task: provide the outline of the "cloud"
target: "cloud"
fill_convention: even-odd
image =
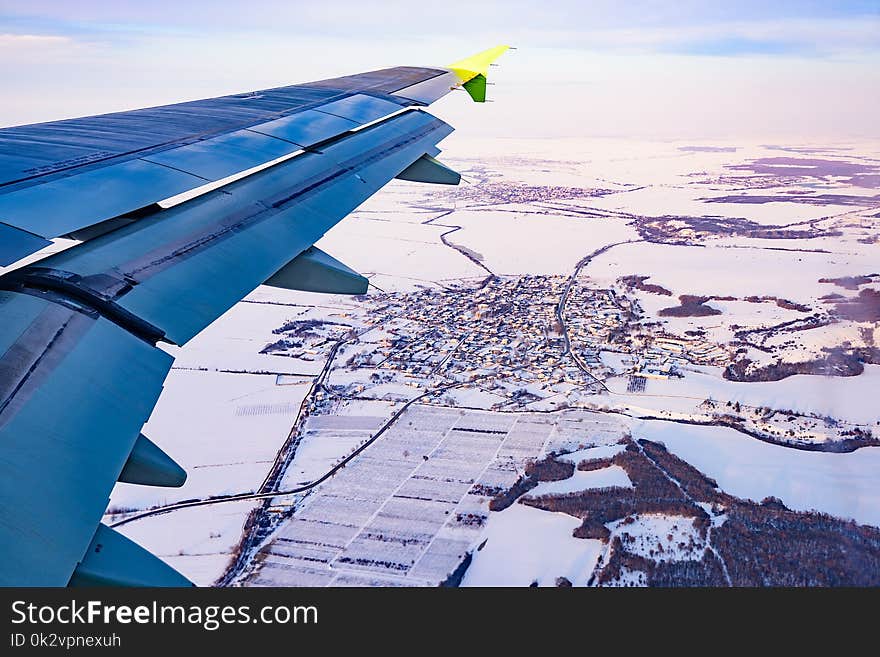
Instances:
[[[22,34],[0,33],[0,48],[39,48],[68,45],[73,42],[69,37],[56,35]]]
[[[832,3],[815,0],[740,0],[734,3],[720,0],[641,0],[633,3],[616,0],[552,0],[538,4],[531,0],[450,0],[423,8],[417,17],[412,11],[412,0],[385,0],[379,5],[358,0],[252,0],[244,5],[240,0],[189,0],[153,0],[147,3],[90,0],[59,4],[56,0],[7,0],[3,19],[8,31],[55,33],[108,41],[166,36],[193,38],[202,35],[270,35],[295,39],[306,37],[345,38],[361,42],[379,39],[481,39],[489,33],[525,47],[573,47],[611,52],[676,52],[684,54],[724,56],[825,55],[857,51],[880,51],[880,8],[876,0],[842,0]]]
[[[853,54],[880,53],[880,17],[833,19],[792,19],[769,21],[734,21],[719,23],[638,28],[629,27],[600,30],[573,31],[555,36],[559,40],[568,41],[567,46],[610,52],[648,54],[652,52],[702,56],[832,56]]]

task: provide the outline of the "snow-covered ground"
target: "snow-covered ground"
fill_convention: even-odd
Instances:
[[[291,517],[282,522],[265,546],[260,561],[243,580],[249,585],[304,586],[350,586],[355,584],[410,585],[438,585],[451,575],[478,541],[490,499],[482,491],[512,486],[527,459],[537,457],[554,427],[553,420],[538,416],[501,416],[497,414],[416,405],[407,409],[370,449],[309,494]],[[327,418],[331,427],[347,417]],[[365,417],[349,416],[365,425]]]
[[[867,364],[862,374],[855,376],[794,375],[778,381],[768,382],[737,382],[723,379],[721,367],[698,366],[688,367],[682,378],[648,380],[644,393],[626,393],[627,377],[618,377],[610,380],[606,383],[613,393],[611,400],[616,408],[625,407],[644,415],[665,411],[685,415],[698,413],[700,405],[706,398],[756,407],[763,407],[831,417],[877,430],[880,419],[880,407],[873,403],[880,391],[880,366]]]
[[[877,255],[866,249],[861,253],[843,255],[751,249],[733,249],[710,245],[699,247],[638,242],[619,246],[595,258],[584,272],[593,277],[613,280],[622,276],[637,274],[651,276],[651,282],[667,288],[673,293],[672,297],[653,297],[665,306],[675,305],[675,297],[680,294],[746,297],[750,295],[778,297],[804,303],[809,303],[834,290],[817,282],[821,278],[832,278],[874,271],[877,267]],[[714,316],[701,319],[718,322]],[[760,305],[755,304],[756,310],[768,310]]]
[[[622,444],[615,444],[581,449],[558,456],[557,460],[571,463],[576,466],[581,462],[587,460],[611,458],[620,452],[626,447]]]
[[[285,472],[282,482],[281,489],[288,489],[297,487],[315,480],[329,470],[340,460],[372,436],[389,418],[398,406],[384,402],[353,402],[360,407],[355,411],[364,415],[341,414],[344,408],[337,410],[335,415],[314,416],[307,421],[303,432],[303,436],[292,461]]]
[[[632,521],[625,524],[621,522],[611,523],[614,535],[618,536],[623,540],[629,553],[661,561],[700,560],[707,543],[694,526],[694,518],[659,514],[639,514],[632,517]]]
[[[113,511],[150,508],[180,501],[254,491],[260,486],[288,434],[311,381],[311,376],[282,379],[285,385],[277,385],[277,373],[298,373],[321,368],[289,358],[259,354],[264,345],[277,339],[271,331],[309,308],[243,303],[236,306],[184,348],[172,350],[177,357],[159,401],[142,432],[163,449],[187,471],[187,482],[180,488],[152,487],[120,483],[113,489],[108,510]],[[118,530],[166,560],[198,584],[210,584],[223,574],[253,502],[237,502],[186,509],[125,524]],[[293,303],[289,293],[279,292],[279,302]],[[112,522],[123,516],[108,516],[104,522]]]
[[[620,220],[599,218],[556,216],[536,212],[512,211],[502,208],[455,212],[439,222],[463,226],[461,230],[449,236],[450,241],[464,245],[483,256],[483,264],[496,274],[570,274],[576,263],[587,254],[609,243],[638,239],[636,231]],[[502,241],[498,235],[506,236]],[[542,248],[534,248],[539,243]]]
[[[668,450],[717,481],[720,488],[736,496],[759,501],[769,496],[778,497],[790,508],[803,511],[816,510],[840,517],[856,519],[859,523],[880,526],[880,447],[866,447],[852,453],[838,454],[800,451],[747,438],[732,429],[684,425],[665,421],[633,421],[633,437],[647,439],[664,443]]]
[[[473,553],[472,561],[462,582],[462,586],[528,586],[535,582],[540,586],[555,586],[557,578],[564,577],[575,586],[585,585],[604,546],[600,540],[573,538],[572,533],[581,521],[565,514],[548,512],[519,504],[515,504],[504,511],[491,514],[485,533],[485,545]]]
[[[575,470],[573,476],[563,480],[541,483],[529,493],[530,496],[551,495],[573,493],[592,488],[619,487],[630,487],[632,483],[624,470],[618,466],[614,465],[605,468],[588,471]]]
[[[168,514],[155,516],[123,526],[122,533],[148,549],[178,570],[199,586],[210,586],[222,574],[233,557],[234,550],[241,537],[241,529],[249,512],[256,506],[256,502],[241,501],[225,503],[207,507],[188,508]]]
[[[162,398],[144,432],[188,472],[187,482],[180,488],[155,488],[129,484],[118,484],[111,497],[111,506],[141,509],[187,499],[202,498],[214,495],[254,491],[265,477],[281,444],[286,439],[300,404],[308,388],[308,380],[295,385],[275,386],[275,376],[191,371],[173,371],[166,382]]]

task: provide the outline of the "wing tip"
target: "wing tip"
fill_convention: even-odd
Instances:
[[[487,75],[489,67],[512,46],[507,45],[498,45],[457,61],[449,65],[448,68],[455,72],[461,79],[462,83],[466,82],[479,75]]]
[[[457,61],[447,67],[459,78],[459,86],[464,88],[475,102],[486,102],[486,79],[489,68],[495,61],[512,47],[508,45],[498,45]]]

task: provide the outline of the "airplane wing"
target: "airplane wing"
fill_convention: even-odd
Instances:
[[[183,345],[259,285],[335,293],[366,293],[367,280],[313,245],[328,230],[393,178],[456,185],[461,177],[435,159],[438,143],[453,129],[421,108],[461,86],[478,102],[485,100],[485,78],[489,65],[508,48],[501,46],[443,68],[399,67],[318,82],[160,107],[0,130],[0,265],[15,263],[63,236],[83,241],[69,249],[14,268],[0,278],[0,585],[188,585],[189,581],[154,556],[100,522],[116,481],[161,486],[182,486],[187,474],[141,432],[160,394],[173,359],[157,343]]]

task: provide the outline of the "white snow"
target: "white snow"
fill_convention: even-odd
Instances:
[[[636,231],[619,219],[573,218],[543,214],[494,210],[478,211],[471,210],[456,212],[442,219],[443,223],[461,225],[463,229],[450,235],[448,240],[465,246],[483,255],[483,263],[496,274],[570,274],[576,263],[587,254],[606,244],[638,238]]]
[[[544,495],[553,495],[577,492],[593,488],[616,487],[631,487],[632,483],[624,470],[616,464],[599,470],[583,471],[575,470],[572,477],[563,480],[547,482],[542,482],[528,494],[533,497]]]
[[[848,377],[812,375],[794,375],[778,381],[762,382],[736,382],[724,379],[720,367],[688,367],[684,377],[665,380],[652,379],[647,382],[646,393],[626,393],[627,378],[617,377],[606,383],[614,393],[612,399],[620,406],[625,405],[631,409],[642,408],[642,414],[649,414],[655,411],[665,411],[692,414],[698,411],[698,407],[705,399],[710,398],[724,404],[728,401],[755,407],[761,406],[807,414],[811,413],[868,426],[877,432],[880,419],[880,408],[874,403],[880,393],[880,365],[866,365],[862,375]]]
[[[555,457],[560,461],[570,462],[576,465],[582,461],[603,458],[611,458],[625,449],[625,444],[614,444],[582,449]]]
[[[673,292],[673,297],[654,297],[669,306],[677,304],[676,296],[681,294],[733,296],[768,295],[806,303],[832,291],[828,285],[818,284],[818,278],[831,278],[873,271],[876,267],[876,255],[869,252],[840,254],[793,252],[729,248],[708,245],[703,248],[641,242],[617,246],[594,259],[583,271],[590,276],[611,279],[633,274],[651,276],[650,282],[663,286]],[[719,315],[702,318],[686,318],[717,322]],[[759,310],[763,304],[753,304]]]
[[[554,586],[557,577],[565,577],[576,586],[583,586],[592,572],[604,545],[599,540],[574,538],[571,533],[581,524],[579,520],[565,514],[549,512],[515,503],[505,511],[491,513],[485,531],[486,543],[482,550],[474,551],[472,561],[462,582],[462,586],[528,586],[536,580],[540,586]]]
[[[275,386],[275,376],[174,370],[165,382],[165,388],[149,422],[142,432],[161,447],[188,472],[187,482],[180,488],[160,488],[118,483],[111,496],[111,506],[142,508],[188,499],[255,490],[268,472],[278,449],[286,438],[294,421],[298,407],[308,389],[308,384]]]
[[[120,532],[156,555],[200,586],[209,586],[222,575],[241,536],[241,529],[248,514],[259,502],[241,501],[184,509],[167,514],[150,517],[118,528]]]
[[[401,204],[401,195],[397,193],[399,186],[391,186],[371,200],[360,210],[330,229],[316,245],[366,276],[382,289],[408,291],[420,284],[430,284],[439,280],[483,276],[485,272],[462,255],[442,244],[438,236],[450,229],[437,225],[414,223],[413,218],[424,221],[442,212],[416,213],[407,206]]]
[[[694,519],[682,516],[655,514],[641,514],[634,517],[633,522],[626,524],[622,521],[615,523],[612,528],[614,535],[620,537],[624,544],[627,552],[658,561],[680,561],[697,560],[702,558],[706,543],[694,526]]]
[[[703,395],[718,400],[738,402],[752,406],[761,406],[829,416],[862,424],[876,425],[880,419],[880,407],[876,404],[880,395],[880,365],[868,364],[861,375],[849,377],[810,375],[795,375],[775,382],[735,382],[723,379],[720,375],[722,368],[701,368],[711,373],[689,372],[683,380],[664,382],[663,388],[668,389],[671,394],[690,395]]]
[[[624,194],[612,195],[592,200],[589,206],[651,216],[668,215],[742,217],[760,224],[776,225],[821,218],[832,214],[846,212],[852,208],[845,206],[815,206],[786,202],[752,203],[732,203],[728,202],[712,203],[702,200],[731,195],[743,196],[743,192],[711,191],[705,186],[688,186],[681,181],[676,185],[664,185],[652,184],[644,188]],[[773,190],[761,190],[761,195],[774,194]]]

